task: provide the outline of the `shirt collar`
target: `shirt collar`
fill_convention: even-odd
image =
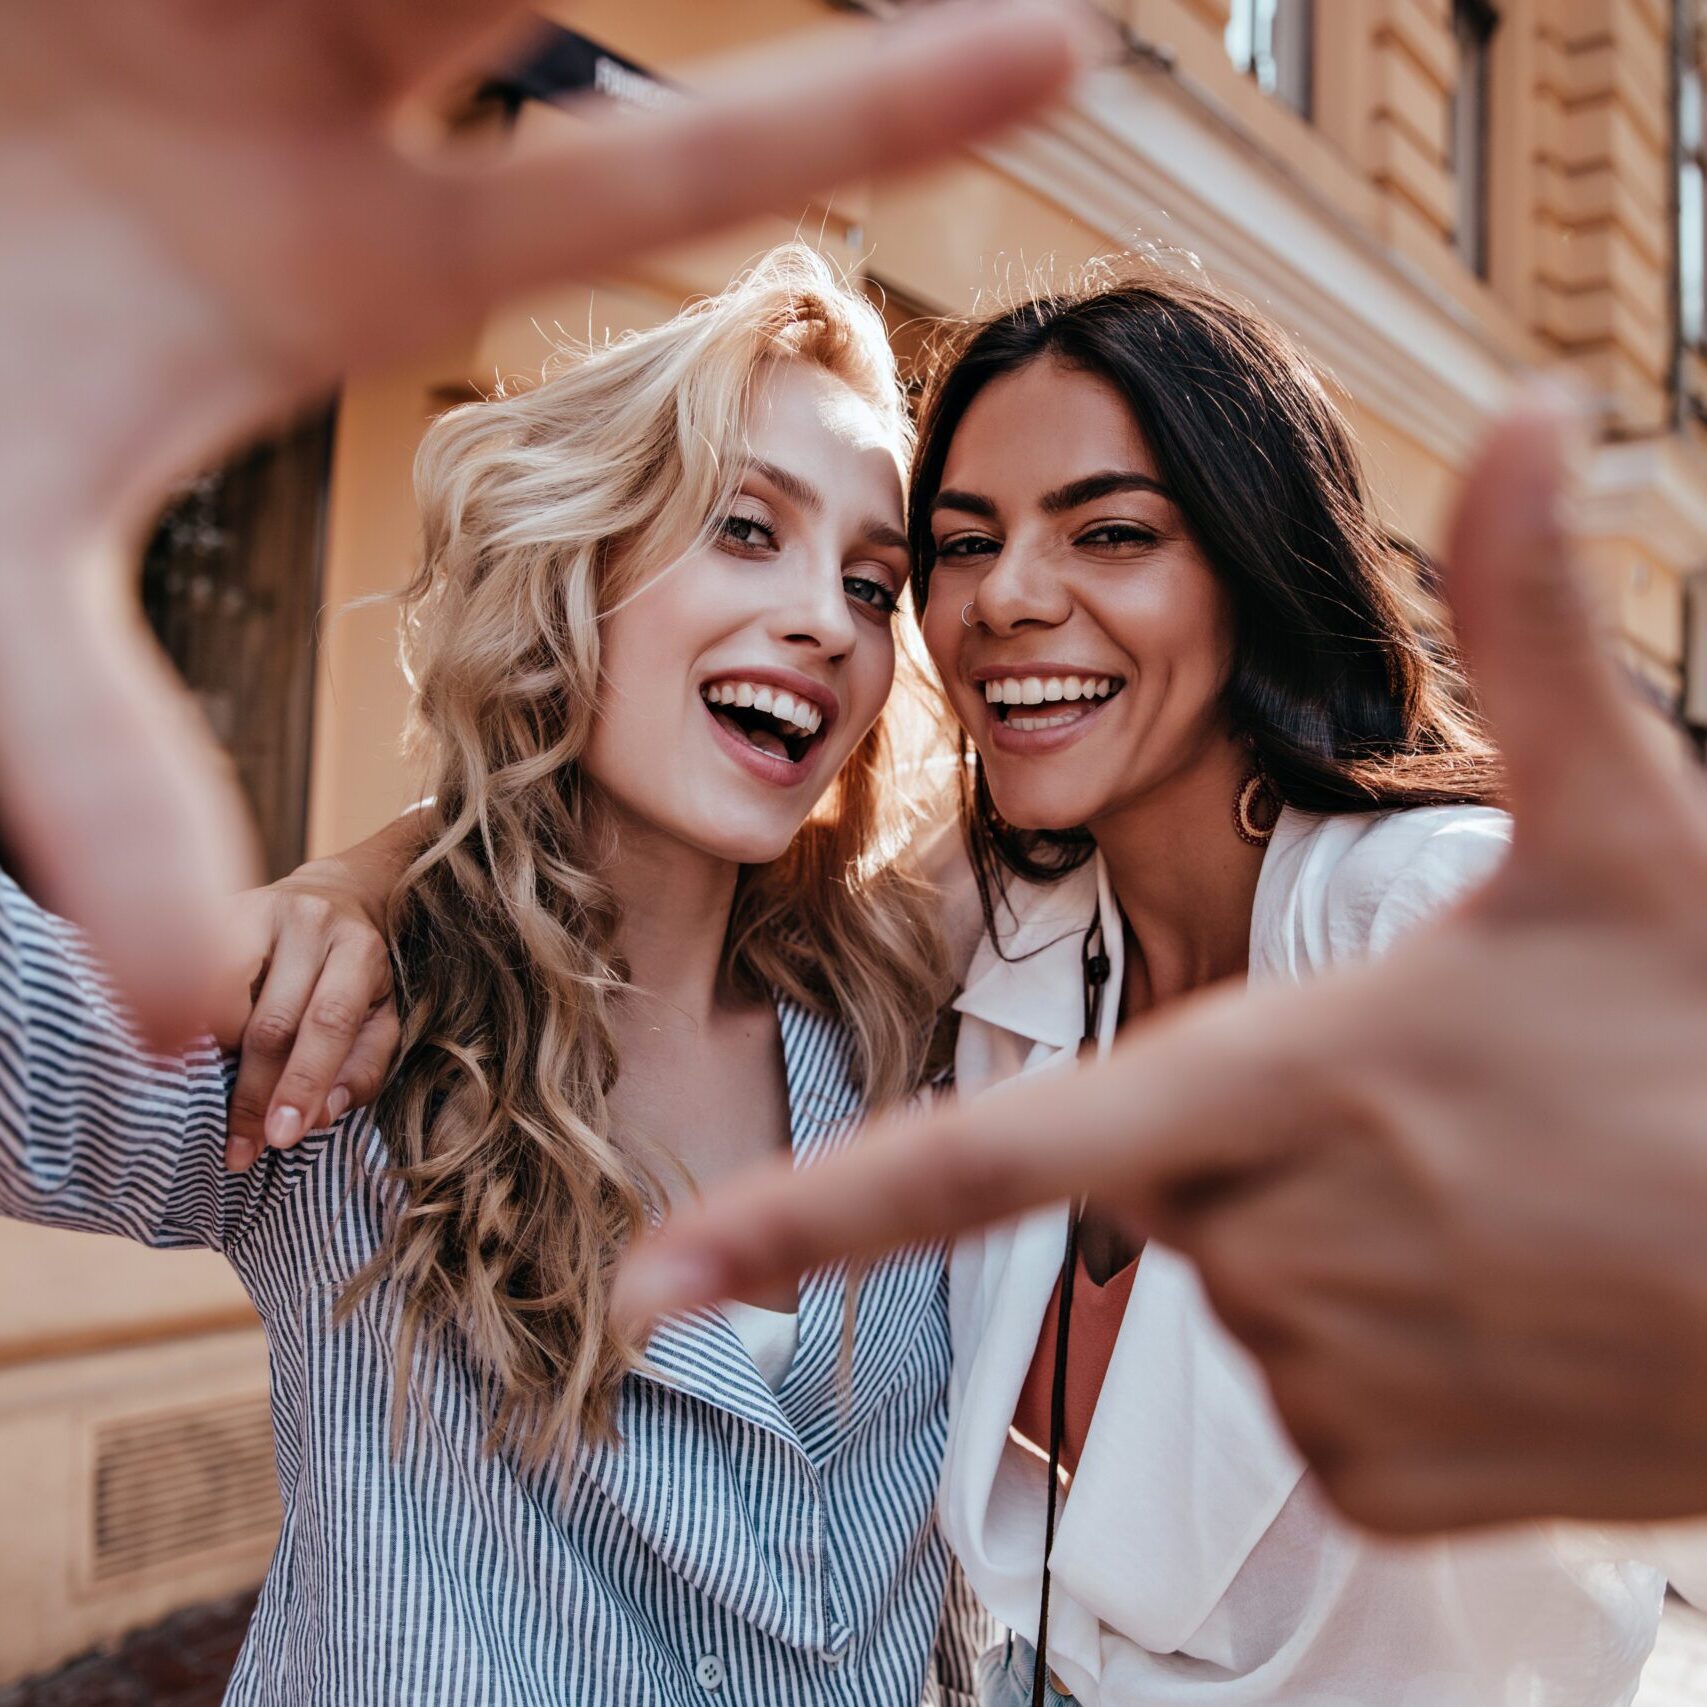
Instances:
[[[1100,855],[1050,885],[1013,881],[997,910],[1000,950],[987,934],[979,944],[961,994],[954,1005],[958,1012],[1058,1050],[1077,1047],[1083,1032],[1084,936],[1099,908],[1104,928],[1103,948],[1112,963],[1108,990],[1119,991],[1123,969],[1121,925]],[[1104,1030],[1109,1030],[1118,1001],[1105,1003]]]

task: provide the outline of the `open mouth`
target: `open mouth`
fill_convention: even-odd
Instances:
[[[701,695],[714,719],[734,737],[760,753],[798,766],[818,742],[824,726],[824,714],[813,701],[766,684],[740,679],[726,679],[702,684]]]
[[[982,687],[992,718],[1007,727],[1024,733],[1069,727],[1122,691],[1126,683],[1122,677],[1085,675],[1014,676],[984,680]]]

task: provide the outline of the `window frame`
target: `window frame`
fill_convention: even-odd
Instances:
[[[1456,215],[1452,246],[1475,277],[1485,280],[1490,276],[1490,144],[1494,41],[1500,25],[1500,13],[1490,0],[1453,0],[1452,17],[1458,76],[1450,104],[1448,165],[1455,185]],[[1467,90],[1466,71],[1473,72],[1473,81]]]
[[[1314,74],[1316,23],[1314,0],[1232,0],[1223,39],[1230,60],[1238,71],[1253,78],[1264,91],[1307,122],[1313,121],[1315,101]]]

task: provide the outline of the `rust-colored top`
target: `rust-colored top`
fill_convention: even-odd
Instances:
[[[1112,1355],[1136,1275],[1138,1257],[1099,1286],[1090,1278],[1081,1252],[1077,1262],[1069,1340],[1065,1412],[1060,1461],[1070,1476],[1076,1469]],[[1039,1341],[1016,1406],[1013,1427],[1044,1456],[1048,1454],[1060,1294],[1059,1278],[1045,1313]]]

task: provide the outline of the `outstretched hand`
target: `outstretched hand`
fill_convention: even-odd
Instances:
[[[590,124],[547,154],[474,165],[411,150],[394,120],[408,97],[461,65],[521,15],[499,0],[140,0],[94,13],[53,0],[12,0],[0,13],[0,312],[8,380],[0,399],[0,842],[45,902],[84,925],[155,1036],[166,1040],[201,1022],[217,963],[218,903],[250,880],[249,834],[227,766],[144,628],[127,577],[138,534],[171,481],[358,365],[380,362],[454,330],[503,297],[539,282],[610,267],[637,251],[801,199],[834,182],[908,165],[1022,114],[1065,86],[1083,31],[1063,7],[947,5],[913,24],[776,51],[726,72],[709,92],[661,113]]]
[[[620,1300],[637,1319],[762,1286],[839,1255],[868,1256],[1077,1194],[1191,1254],[1222,1317],[1261,1359],[1281,1415],[1343,1509],[1370,1525],[1408,1532],[1543,1515],[1632,1520],[1707,1512],[1707,799],[1603,651],[1562,516],[1569,410],[1537,395],[1495,429],[1463,494],[1447,565],[1460,631],[1505,761],[1516,833],[1510,858],[1482,893],[1379,963],[1298,987],[1198,997],[1144,1025],[1099,1066],[1022,1083],[916,1123],[889,1126],[814,1171],[758,1174],[680,1215],[629,1261]]]

